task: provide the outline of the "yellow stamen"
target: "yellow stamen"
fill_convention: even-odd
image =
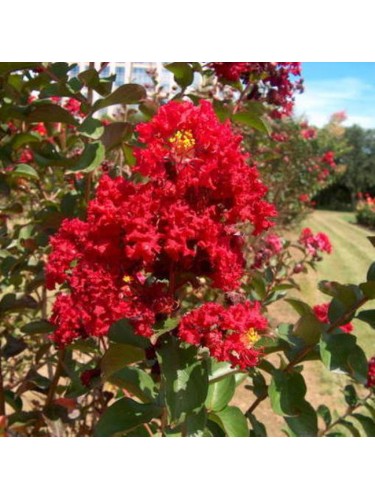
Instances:
[[[194,148],[195,144],[195,140],[191,130],[178,130],[173,136],[169,138],[169,142],[172,144],[175,151],[178,155],[183,155],[187,153]]]
[[[124,275],[123,280],[126,283],[130,283],[134,280],[133,279],[132,277],[128,275]]]
[[[254,328],[250,328],[243,336],[243,342],[244,342],[246,346],[251,347],[260,339],[260,337],[256,330]]]

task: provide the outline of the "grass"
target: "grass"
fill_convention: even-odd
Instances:
[[[312,306],[323,302],[327,302],[331,299],[319,291],[317,287],[319,281],[324,280],[338,281],[343,284],[351,283],[358,284],[366,280],[366,274],[369,266],[375,259],[375,249],[366,237],[375,233],[354,224],[354,214],[350,213],[318,210],[312,213],[308,218],[303,221],[302,225],[291,232],[288,236],[297,237],[302,227],[310,227],[313,232],[325,232],[330,238],[333,248],[332,254],[324,257],[323,261],[318,264],[318,271],[309,270],[309,273],[300,275],[298,281],[302,291],[289,295],[303,300]],[[321,362],[311,361],[305,364],[303,372],[308,389],[306,399],[316,408],[321,404],[325,404],[341,413],[344,407],[342,391],[348,382],[347,378],[340,375],[331,373],[325,369]],[[273,414],[268,398],[255,410],[255,415],[266,424],[269,436],[282,436],[283,419]],[[358,339],[358,343],[365,352],[368,358],[375,355],[375,333],[368,325],[357,320],[353,320],[354,332]],[[271,319],[277,323],[284,322],[294,322],[298,317],[289,305],[282,300],[270,306]],[[245,411],[252,402],[249,398],[249,393],[242,386],[236,395],[235,403],[239,405]],[[277,357],[272,360],[277,363]]]

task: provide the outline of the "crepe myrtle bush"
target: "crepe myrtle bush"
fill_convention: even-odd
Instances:
[[[149,89],[132,82],[113,89],[115,75],[102,76],[108,63],[90,63],[88,69],[72,77],[76,63],[35,63],[0,63],[0,231],[1,298],[0,365],[0,435],[8,436],[206,436],[250,437],[267,435],[266,425],[253,412],[268,397],[274,414],[284,417],[284,432],[289,436],[374,435],[374,360],[367,360],[356,339],[354,318],[374,326],[375,311],[365,305],[375,297],[375,267],[371,265],[366,279],[359,285],[321,282],[321,291],[329,296],[326,303],[310,305],[289,295],[299,289],[298,275],[316,267],[324,255],[333,251],[327,235],[304,228],[296,241],[286,239],[277,228],[277,210],[273,201],[272,185],[268,186],[251,152],[246,150],[243,137],[254,129],[263,134],[278,134],[274,119],[291,114],[294,92],[301,89],[299,63],[168,63],[165,67],[175,75],[175,93],[166,94],[152,71]],[[322,362],[328,370],[341,373],[348,382],[344,392],[347,409],[343,415],[335,415],[324,405],[314,408],[307,400],[303,370],[305,362]],[[276,323],[269,310],[277,301],[287,301],[300,316],[296,324]],[[247,409],[242,410],[232,402],[237,386],[245,384],[248,394]],[[302,140],[310,140],[313,133],[306,128]],[[191,85],[198,74],[200,86]]]

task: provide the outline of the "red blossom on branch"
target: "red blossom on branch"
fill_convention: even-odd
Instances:
[[[159,112],[150,122],[138,125],[139,140],[146,146],[135,151],[137,163],[133,170],[146,177],[149,181],[140,183],[102,175],[95,198],[89,203],[86,222],[77,219],[65,220],[57,234],[51,238],[52,251],[46,268],[47,284],[50,289],[65,283],[71,292],[58,294],[53,308],[52,321],[57,327],[53,336],[56,343],[65,344],[78,337],[106,335],[110,325],[121,318],[128,318],[139,335],[152,336],[152,326],[156,320],[170,314],[176,307],[174,288],[198,277],[208,278],[212,286],[227,291],[238,288],[244,271],[243,240],[237,224],[251,222],[256,235],[272,225],[270,218],[276,214],[274,207],[263,199],[267,190],[259,179],[257,169],[247,164],[247,155],[240,149],[241,136],[234,134],[230,124],[219,122],[210,103],[202,100],[199,107],[187,102],[171,102],[162,107]]]
[[[260,303],[247,301],[226,308],[220,304],[212,303],[207,303],[187,314],[183,317],[179,326],[178,334],[180,339],[188,343],[208,348],[210,355],[221,361],[228,361],[233,365],[244,369],[258,365],[261,349],[253,347],[260,338],[260,334],[267,328],[268,322],[262,315],[260,309]]]

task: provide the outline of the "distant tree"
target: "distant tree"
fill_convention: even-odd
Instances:
[[[362,192],[369,192],[373,193],[375,190],[375,130],[366,130],[356,124],[346,129],[345,133],[345,137],[350,148],[347,152],[342,155],[342,161],[347,167],[344,174],[340,180],[340,184],[345,186],[351,191],[352,204],[354,205],[357,197],[357,193]]]

